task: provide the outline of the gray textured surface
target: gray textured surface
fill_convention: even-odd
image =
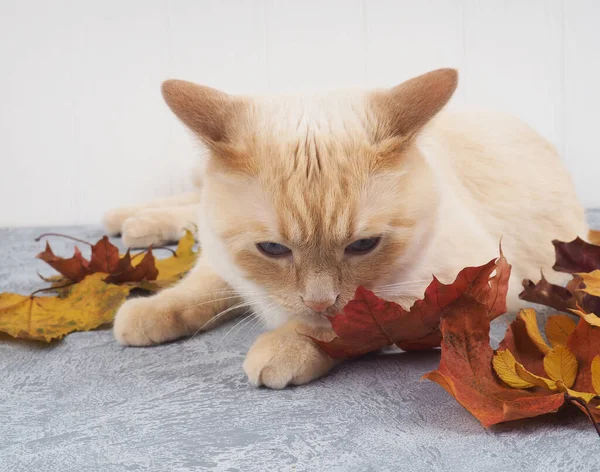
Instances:
[[[109,330],[71,334],[60,342],[47,346],[0,337],[0,471],[124,471],[145,470],[168,471],[205,470],[230,471],[484,471],[600,471],[599,439],[583,415],[570,408],[557,414],[485,429],[436,384],[420,380],[421,375],[437,366],[439,353],[390,353],[370,356],[339,366],[330,376],[308,385],[277,392],[249,387],[240,367],[245,353],[258,331],[229,324],[191,339],[152,348],[122,348],[115,343]],[[43,286],[35,274],[51,272],[32,257],[44,246],[32,239],[44,229],[0,229],[0,290],[26,293]],[[60,228],[63,232],[94,241],[99,235],[96,228]],[[73,244],[55,240],[56,253],[66,254]],[[497,340],[504,330],[504,321],[494,323],[493,335]]]

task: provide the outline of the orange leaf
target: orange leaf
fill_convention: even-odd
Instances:
[[[438,370],[428,373],[425,377],[440,384],[464,407],[480,421],[485,427],[506,421],[536,416],[555,411],[564,403],[564,394],[541,390],[530,391],[510,388],[500,381],[494,373],[492,366],[493,352],[489,344],[489,321],[486,306],[469,296],[462,296],[443,310],[440,328],[443,334],[441,361]]]
[[[575,329],[568,338],[567,345],[570,350],[575,356],[578,362],[579,368],[573,389],[582,392],[593,392],[594,388],[592,382],[592,362],[594,358],[600,354],[600,327],[593,326],[584,319],[580,319]]]
[[[502,256],[482,266],[464,268],[458,275],[452,284],[443,284],[435,278],[427,288],[423,299],[418,301],[408,310],[403,309],[400,305],[380,299],[372,292],[362,287],[357,288],[354,299],[345,306],[342,313],[329,318],[333,329],[337,336],[330,342],[314,341],[332,358],[355,357],[381,348],[394,343],[404,350],[428,349],[439,346],[442,338],[439,328],[440,317],[444,308],[464,294],[469,294],[485,305],[488,318],[493,319],[506,311],[506,294],[510,272],[510,266]]]
[[[75,245],[74,254],[72,257],[67,259],[56,256],[53,252],[48,242],[46,242],[46,247],[44,251],[39,253],[36,257],[47,263],[57,271],[74,282],[78,282],[82,280],[90,273],[89,266],[89,262],[82,255],[79,249]]]

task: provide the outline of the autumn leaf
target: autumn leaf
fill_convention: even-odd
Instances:
[[[111,274],[105,279],[105,282],[110,283],[119,283],[135,281],[150,280],[155,280],[158,275],[158,270],[156,266],[155,259],[151,248],[149,248],[140,262],[136,266],[132,265],[132,262],[129,249],[123,258],[119,259]]]
[[[600,268],[600,247],[586,242],[578,237],[570,242],[553,241],[556,257],[556,262],[552,269],[561,272],[572,273],[585,272],[591,272]]]
[[[492,360],[493,367],[497,375],[507,384],[514,388],[518,388],[520,389],[533,387],[535,384],[522,378],[517,371],[517,363],[512,353],[508,350],[501,350],[496,352]]]
[[[47,241],[45,250],[37,255],[36,257],[47,263],[66,278],[75,282],[81,281],[87,275],[90,273],[89,266],[89,261],[83,257],[78,247],[75,247],[74,254],[71,258],[62,258],[55,255],[52,250],[48,242]]]
[[[133,288],[139,288],[149,291],[156,291],[174,284],[184,276],[194,265],[198,255],[193,249],[195,242],[193,234],[187,230],[185,234],[181,239],[173,256],[156,260],[151,247],[144,251],[144,257],[140,259],[140,253],[132,256],[129,251],[123,255],[119,254],[118,248],[112,244],[106,236],[102,237],[97,243],[91,246],[91,261],[86,260],[81,254],[79,249],[75,247],[74,255],[70,258],[62,258],[55,255],[47,242],[45,251],[36,256],[46,262],[61,274],[65,278],[43,278],[57,286],[63,285],[66,279],[78,282],[88,275],[101,272],[107,274],[106,282],[111,283],[126,284]],[[51,234],[57,236],[63,235]]]
[[[518,363],[522,364],[531,372],[539,376],[544,376],[545,372],[543,367],[544,351],[540,348],[540,344],[533,341],[529,333],[537,331],[536,338],[541,339],[538,327],[537,320],[534,325],[531,315],[523,316],[524,313],[531,313],[522,309],[517,315],[516,319],[509,325],[504,338],[500,343],[498,349],[510,351],[513,355]],[[533,312],[533,317],[535,320],[535,312]]]
[[[80,282],[70,286],[62,296],[45,297],[27,296],[10,293],[0,293],[0,330],[16,338],[35,340],[47,342],[60,338],[73,331],[90,330],[112,321],[118,307],[125,301],[130,289],[126,287],[108,284],[103,281],[107,274],[98,273],[88,276]]]
[[[579,366],[579,370],[573,388],[578,391],[585,392],[593,392],[594,388],[592,382],[592,362],[594,358],[600,354],[600,327],[591,325],[584,319],[580,319],[575,329],[568,338],[567,346],[575,356]]]
[[[443,309],[463,295],[469,295],[485,305],[488,318],[492,319],[506,312],[506,295],[510,273],[510,266],[502,255],[482,266],[466,268],[460,271],[454,282],[447,285],[434,278],[425,291],[423,299],[416,301],[409,310],[405,310],[398,304],[381,299],[372,292],[362,287],[357,288],[354,299],[343,308],[343,313],[329,317],[333,330],[338,336],[329,342],[315,341],[331,358],[355,357],[395,343],[404,350],[430,349],[440,345],[442,335],[439,326],[440,319]]]
[[[545,330],[546,336],[552,347],[555,347],[559,345],[566,345],[569,335],[575,330],[576,324],[568,315],[554,315],[553,316],[549,316],[546,322]]]
[[[502,382],[494,373],[492,365],[493,352],[489,342],[489,334],[490,322],[486,305],[467,295],[463,295],[443,309],[440,328],[443,335],[441,360],[438,369],[425,375],[425,377],[439,384],[486,427],[502,422],[535,416],[556,411],[564,402],[564,394],[546,391],[542,389],[534,390],[513,389]]]
[[[567,388],[573,387],[578,369],[578,365],[577,360],[571,351],[565,346],[558,345],[545,355],[543,363],[545,371],[552,380],[557,381],[562,381]]]
[[[600,356],[595,356],[592,361],[591,368],[591,372],[593,388],[596,394],[600,395]]]
[[[600,297],[600,270],[595,270],[589,273],[577,273],[577,274],[585,285],[585,287],[578,289],[588,294],[593,296]]]
[[[519,298],[534,303],[546,305],[560,311],[567,311],[570,309],[574,309],[578,306],[577,301],[574,295],[568,288],[549,283],[542,273],[542,277],[539,282],[535,283],[530,280],[523,280],[523,286],[524,290],[519,294]]]

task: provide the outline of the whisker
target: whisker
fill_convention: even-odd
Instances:
[[[222,311],[208,320],[199,328],[194,333],[189,339],[191,339],[204,329],[209,323],[213,323],[226,314],[236,309],[241,308],[245,306],[249,306],[251,304],[245,301],[238,304],[236,304]]]

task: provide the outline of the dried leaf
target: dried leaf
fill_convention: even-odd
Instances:
[[[563,381],[557,379],[556,384],[558,391],[565,393],[573,397],[581,398],[583,400],[587,403],[589,403],[597,396],[593,393],[581,392],[569,389]]]
[[[516,371],[515,364],[516,366],[516,361],[513,355],[507,350],[502,350],[495,353],[492,361],[495,372],[500,378],[503,381],[511,387],[520,389],[533,387],[536,384],[523,380]]]
[[[591,374],[593,359],[600,354],[600,327],[594,326],[590,324],[584,319],[580,319],[575,329],[568,338],[567,346],[577,359],[579,367],[573,389],[582,392],[594,392]]]
[[[561,272],[571,273],[586,272],[591,272],[600,268],[600,246],[596,246],[592,244],[588,243],[578,237],[570,242],[552,241],[555,248],[556,262],[552,269]]]
[[[567,388],[571,388],[575,382],[578,368],[577,359],[566,346],[559,345],[546,354],[543,362],[545,371],[552,380],[557,381],[562,381]]]
[[[520,310],[519,315],[523,320],[525,324],[526,331],[530,338],[542,353],[546,354],[551,351],[551,349],[542,337],[538,326],[536,314],[535,309],[528,308]]]
[[[510,388],[500,381],[494,374],[492,367],[492,350],[489,344],[489,318],[486,306],[468,295],[462,295],[443,311],[440,328],[443,334],[441,362],[438,370],[428,373],[425,377],[441,385],[464,407],[486,427],[500,422],[536,416],[555,411],[564,403],[564,395],[543,390],[530,391]]]
[[[595,356],[592,361],[591,368],[591,373],[593,389],[596,394],[600,395],[600,356]]]
[[[116,272],[118,268],[120,257],[118,248],[111,243],[110,242],[107,236],[103,236],[102,239],[92,246],[91,258],[89,268],[92,273],[101,272],[107,274],[112,274]]]
[[[560,311],[566,311],[577,308],[577,300],[573,293],[568,289],[564,287],[549,283],[542,274],[542,278],[537,284],[529,280],[523,280],[523,286],[524,290],[519,294],[519,298],[530,302],[548,306]]]
[[[566,345],[569,335],[575,330],[576,324],[571,318],[566,315],[555,315],[548,317],[545,328],[546,336],[552,347],[555,347],[559,345]]]
[[[576,314],[582,319],[583,319],[589,324],[593,326],[600,327],[600,318],[596,315],[593,313],[587,313],[580,310],[570,310],[575,314]]]
[[[595,270],[589,273],[579,273],[577,274],[582,280],[586,287],[579,289],[582,291],[593,296],[600,297],[600,270]]]
[[[90,273],[89,266],[89,262],[82,255],[77,246],[75,246],[73,257],[67,259],[56,256],[53,252],[48,242],[47,241],[45,250],[37,255],[36,257],[47,263],[64,276],[75,282],[81,281],[84,277]]]
[[[187,229],[185,235],[181,238],[175,251],[175,255],[164,259],[157,260],[157,266],[159,273],[157,281],[169,281],[174,282],[182,278],[194,265],[197,259],[199,253],[193,249],[195,244],[195,240],[193,234]]]
[[[355,357],[381,348],[394,343],[405,350],[429,349],[440,345],[441,335],[439,328],[440,317],[444,308],[464,294],[469,294],[485,305],[490,320],[506,312],[506,294],[511,267],[503,256],[480,267],[469,267],[462,270],[452,284],[444,285],[435,278],[425,291],[424,298],[414,303],[410,310],[405,310],[398,304],[380,299],[370,291],[362,287],[357,289],[353,300],[345,306],[342,313],[329,318],[333,329],[337,336],[330,342],[315,341],[332,358]]]
[[[543,365],[544,352],[540,348],[531,338],[528,331],[526,322],[523,316],[523,311],[520,311],[515,319],[510,325],[507,330],[504,338],[499,345],[498,349],[503,350],[509,350],[513,355],[518,363],[524,365],[527,370],[539,376],[545,376]]]
[[[36,340],[47,342],[60,338],[73,331],[91,330],[103,324],[111,322],[117,309],[125,300],[129,292],[129,288],[105,283],[102,279],[107,275],[99,273],[88,276],[80,282],[71,286],[65,296],[57,297],[44,297],[26,296],[9,293],[0,293],[0,330],[16,338]]]
[[[519,377],[524,381],[529,382],[539,387],[543,388],[547,390],[554,391],[557,389],[555,381],[550,380],[545,377],[536,375],[528,371],[522,364],[516,362],[515,369]]]
[[[155,280],[158,275],[158,269],[156,268],[155,259],[152,252],[151,247],[145,254],[141,261],[136,266],[132,265],[132,262],[129,249],[124,257],[120,259],[115,269],[115,272],[108,276],[104,281],[108,283],[119,283],[135,281],[150,280]]]

